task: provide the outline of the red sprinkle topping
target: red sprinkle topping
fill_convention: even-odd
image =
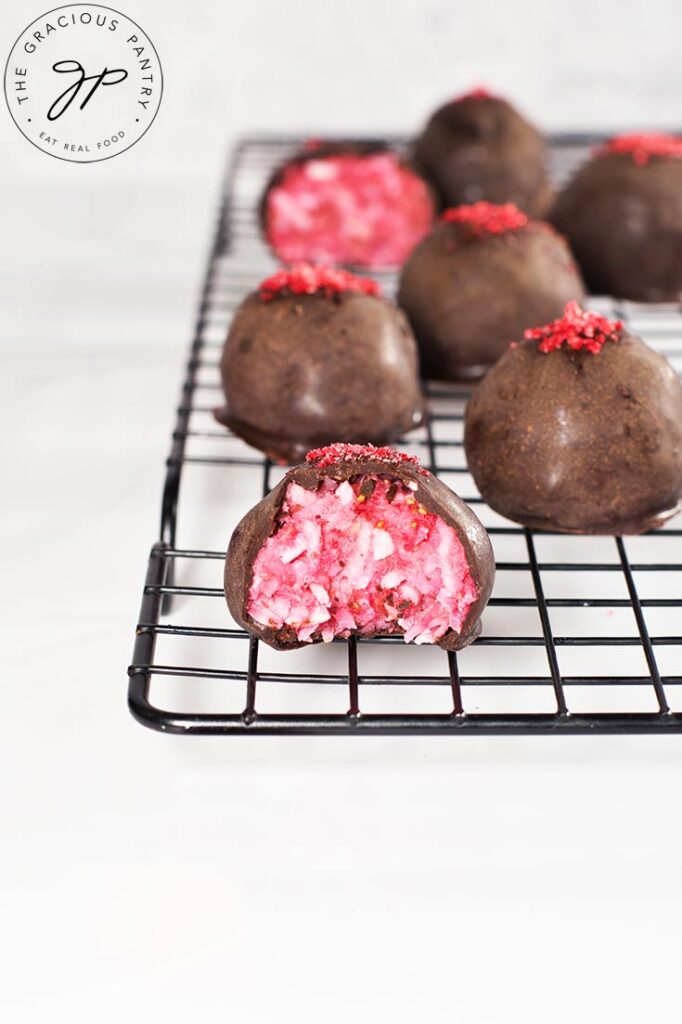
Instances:
[[[459,96],[452,102],[458,102],[470,99],[482,99],[493,98],[493,94],[485,87],[477,87]]]
[[[309,295],[321,292],[327,297],[350,292],[378,297],[381,293],[379,285],[373,280],[356,276],[344,270],[322,265],[314,265],[307,263],[300,263],[288,268],[282,268],[260,283],[259,290],[261,300],[270,301],[278,294]]]
[[[501,234],[521,229],[528,224],[529,218],[514,203],[508,203],[497,205],[482,200],[473,204],[463,205],[445,210],[440,219],[447,223],[455,223],[463,225],[473,237],[480,237],[486,234]]]
[[[623,328],[623,322],[619,320],[611,321],[599,314],[583,310],[576,301],[571,301],[566,304],[563,317],[538,328],[529,329],[524,332],[524,339],[528,341],[539,341],[538,350],[547,353],[558,349],[565,345],[574,350],[586,350],[597,355],[606,341],[619,342]]]
[[[595,156],[601,156],[609,154],[626,154],[631,156],[635,164],[642,165],[648,164],[653,157],[682,159],[682,138],[660,133],[644,133],[642,134],[628,134],[615,137],[596,150]]]
[[[315,462],[320,469],[341,462],[350,462],[358,460],[370,460],[380,461],[392,466],[397,466],[405,464],[412,464],[417,466],[424,475],[428,471],[421,467],[418,459],[414,456],[386,447],[377,447],[371,444],[360,445],[337,442],[328,446],[309,451],[306,456],[306,462]]]

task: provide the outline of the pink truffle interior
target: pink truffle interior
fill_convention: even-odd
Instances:
[[[403,634],[406,642],[433,643],[450,629],[459,632],[477,592],[463,547],[455,531],[438,516],[424,509],[409,486],[380,477],[364,476],[350,482],[324,479],[316,490],[308,490],[293,482],[288,485],[274,532],[265,542],[255,560],[247,610],[252,620],[278,630],[289,626],[299,641],[330,640],[341,635]]]
[[[308,260],[376,267],[402,264],[413,248],[429,230],[433,219],[433,205],[426,185],[417,175],[402,166],[392,153],[379,153],[366,156],[342,155],[309,160],[288,166],[279,185],[269,192],[266,216],[266,232],[269,243],[284,262]]]

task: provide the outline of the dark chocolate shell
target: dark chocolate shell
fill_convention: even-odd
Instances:
[[[624,332],[617,343],[606,342],[598,353],[567,348],[545,353],[530,341],[509,349],[474,391],[466,412],[464,441],[469,468],[485,501],[502,516],[530,527],[576,533],[635,534],[660,526],[682,508],[682,384],[667,360],[635,336]]]
[[[420,425],[423,417],[423,399],[421,394],[416,343],[403,313],[392,303],[378,296],[345,292],[330,296],[320,293],[308,295],[281,294],[265,302],[256,291],[247,297],[234,315],[221,360],[221,373],[227,405],[216,411],[216,418],[245,440],[280,462],[296,462],[310,449],[335,441],[385,443]]]
[[[644,302],[678,301],[682,295],[682,159],[656,157],[640,165],[627,154],[611,153],[598,156],[583,167],[560,194],[550,215],[551,221],[568,239],[592,294],[606,294]]]
[[[469,238],[458,224],[440,222],[413,251],[403,268],[397,300],[410,321],[419,347],[422,372],[425,377],[453,381],[479,379],[506,350],[511,340],[521,336],[524,329],[560,316],[566,303],[584,296],[583,283],[566,242],[545,224],[531,221],[520,230]]]
[[[495,203],[513,202],[532,216],[543,216],[552,200],[546,165],[546,145],[542,135],[505,100],[492,96],[480,96],[473,94],[443,105],[435,112],[414,145],[414,163],[434,186],[444,207],[484,200]]]

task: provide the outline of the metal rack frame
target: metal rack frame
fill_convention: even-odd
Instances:
[[[502,672],[462,673],[457,654],[442,652],[443,672],[437,675],[365,674],[358,669],[358,655],[366,644],[381,644],[389,664],[400,638],[336,640],[347,648],[344,673],[289,672],[286,652],[280,655],[282,671],[259,670],[259,642],[237,627],[174,623],[169,620],[179,601],[224,600],[220,574],[224,550],[176,547],[181,486],[187,464],[199,464],[227,474],[237,466],[257,479],[260,496],[270,489],[273,464],[247,445],[227,456],[192,456],[187,453],[188,440],[200,437],[218,440],[230,436],[224,430],[194,430],[193,416],[210,412],[197,395],[199,389],[219,388],[216,361],[232,307],[269,269],[267,248],[259,241],[254,196],[274,166],[301,141],[290,137],[245,138],[238,144],[229,163],[182,390],[164,484],[159,540],[151,548],[129,677],[128,708],[143,725],[165,732],[211,734],[428,734],[640,733],[682,732],[682,629],[670,635],[653,635],[647,620],[649,609],[682,609],[682,587],[676,591],[677,572],[682,582],[682,562],[657,557],[656,545],[660,538],[682,537],[682,529],[668,527],[647,535],[652,557],[631,559],[625,540],[612,537],[613,557],[606,561],[541,560],[537,548],[538,537],[560,536],[504,523],[487,527],[495,546],[495,537],[517,536],[524,546],[522,561],[497,561],[497,570],[528,575],[531,596],[491,596],[490,607],[537,608],[541,629],[537,635],[489,635],[486,629],[475,645],[503,651],[506,647],[544,648],[548,670],[542,675],[516,676]],[[425,384],[429,413],[421,438],[405,440],[433,473],[466,474],[466,466],[442,465],[443,453],[462,454],[461,423],[466,390]],[[150,692],[153,681],[163,677],[183,680],[198,696],[202,682],[215,681],[244,690],[240,712],[213,712],[200,709],[175,711],[156,705]],[[347,693],[346,713],[323,713],[313,710],[264,713],[257,708],[261,683],[343,687]],[[642,307],[601,299],[602,306],[640,330],[652,345],[661,347],[674,364],[682,359],[682,314],[670,307]],[[157,662],[157,641],[163,637],[240,641],[244,648],[243,663],[217,668]],[[634,675],[587,673],[568,675],[561,672],[561,650],[566,647],[637,648],[647,669]],[[558,635],[552,623],[552,608],[630,609],[634,626],[631,635]],[[363,710],[363,696],[369,687],[444,687],[450,704],[444,713],[391,711],[370,714]],[[619,573],[626,597],[547,597],[543,574],[548,573]],[[552,694],[553,711],[475,710],[469,696],[485,686],[513,692],[515,688],[539,688]],[[616,688],[618,693],[643,687],[653,700],[651,710],[573,710],[567,692],[589,687]],[[555,178],[564,177],[600,136],[563,134],[550,139]],[[216,587],[183,585],[182,563],[216,565]],[[676,581],[671,594],[642,597],[637,580],[649,572]],[[661,672],[656,651],[663,646],[676,652],[674,672]],[[479,495],[461,495],[478,511],[485,507]],[[201,372],[213,374],[214,383],[200,383]],[[671,694],[681,696],[671,710]],[[682,622],[682,611],[673,612],[677,622]],[[392,275],[384,276],[388,291]]]

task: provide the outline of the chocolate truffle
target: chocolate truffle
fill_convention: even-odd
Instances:
[[[664,135],[649,134],[617,137],[598,150],[593,159],[581,168],[557,199],[551,218],[558,229],[568,237],[591,293],[613,295],[641,302],[677,301],[682,293],[682,139]]]
[[[466,380],[479,378],[526,328],[560,315],[567,300],[583,298],[583,284],[566,243],[545,223],[532,221],[513,204],[495,205],[483,202],[447,210],[429,236],[416,247],[403,268],[397,300],[409,318],[419,345],[423,375],[443,380]]]
[[[473,393],[466,412],[464,441],[469,467],[482,496],[495,511],[526,526],[576,533],[634,534],[659,526],[682,508],[682,384],[669,363],[616,321],[582,311],[576,303],[569,303],[562,319],[525,333],[525,339],[507,351]]]
[[[374,268],[400,266],[413,247],[428,231],[433,219],[435,205],[431,190],[424,180],[385,145],[368,143],[311,143],[301,152],[278,169],[266,188],[261,205],[261,218],[266,239],[278,258],[284,262],[307,260]]]
[[[478,89],[440,107],[433,115],[414,145],[414,163],[433,184],[444,207],[485,200],[495,203],[512,202],[533,216],[542,216],[549,205],[551,194],[546,168],[546,147],[543,137],[505,100],[490,94],[487,90]]]
[[[376,282],[340,270],[304,264],[272,275],[244,300],[235,313],[221,358],[221,373],[227,406],[214,412],[217,419],[245,440],[279,461],[298,461],[309,448],[336,440],[384,443],[421,424],[423,409],[418,373],[418,353],[412,332],[401,310],[381,296]]]
[[[225,594],[233,618],[249,632],[277,649],[289,649],[338,637],[400,635],[407,642],[436,644],[450,651],[470,644],[480,633],[480,617],[491,591],[494,575],[494,559],[488,535],[474,514],[446,485],[422,468],[414,457],[383,447],[337,444],[309,452],[304,463],[290,470],[278,486],[243,518],[231,537],[225,567]]]

